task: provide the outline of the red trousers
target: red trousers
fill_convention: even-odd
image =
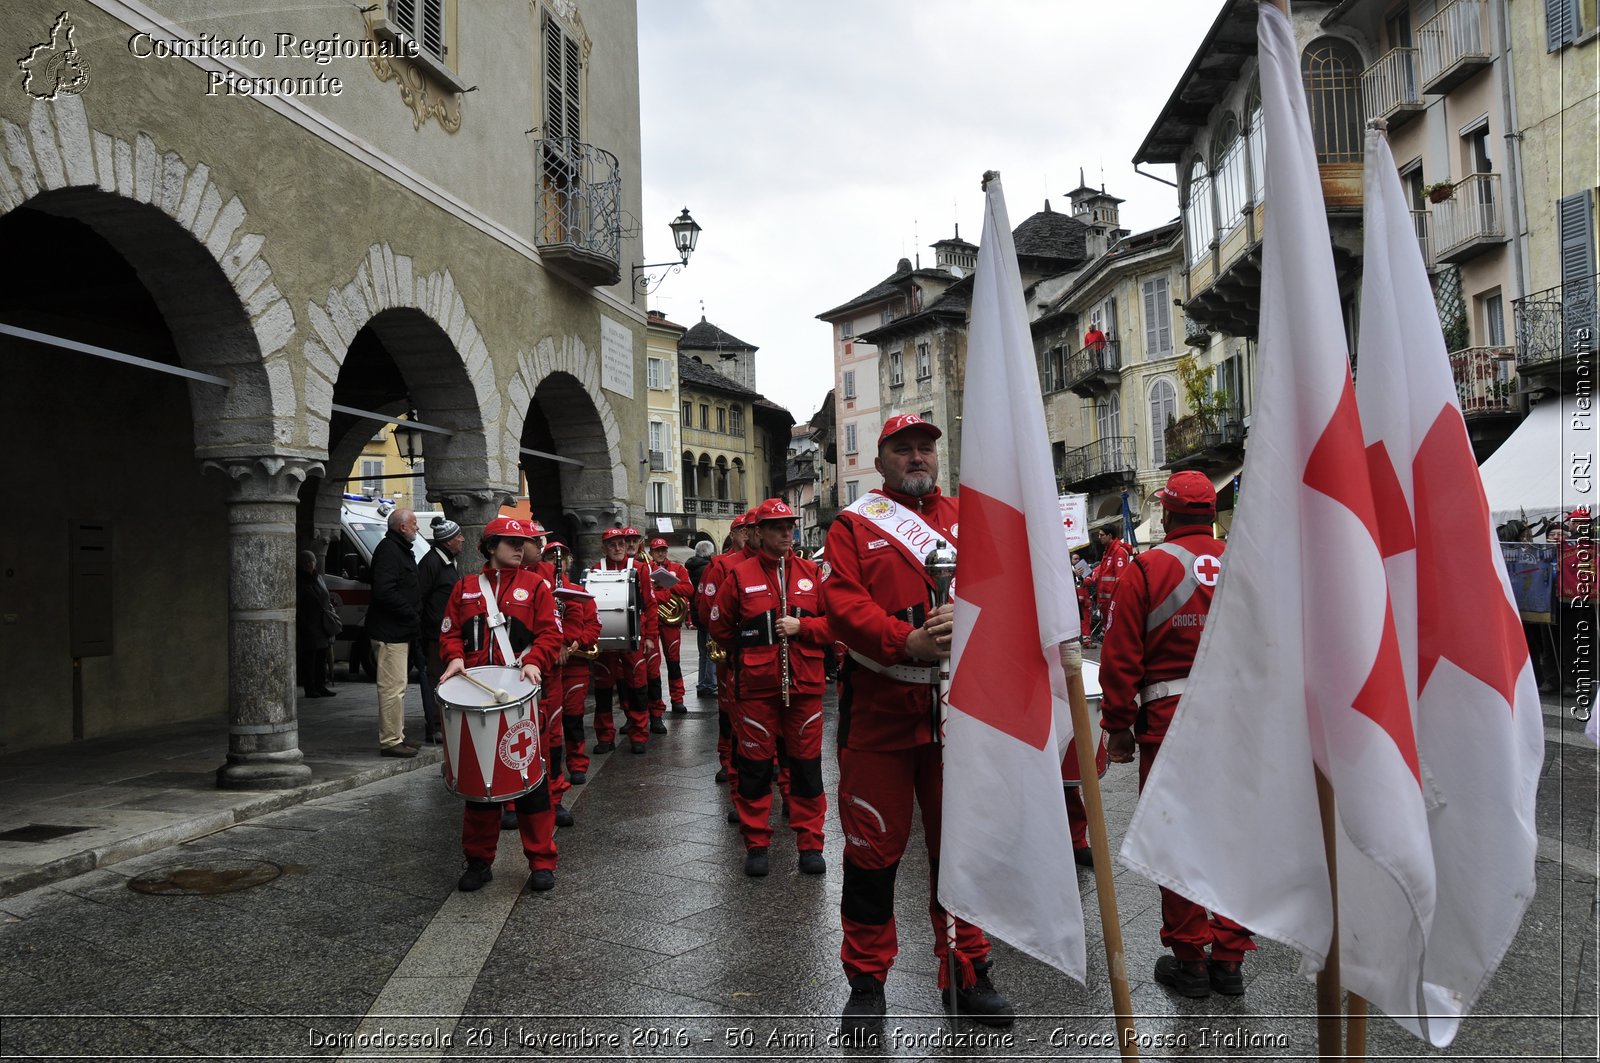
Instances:
[[[522,845],[530,870],[555,870],[557,863],[554,810],[551,797],[549,776],[535,789],[511,802],[515,808]],[[502,803],[469,801],[465,804],[462,833],[463,854],[469,861],[494,862],[499,842]]]
[[[790,770],[790,788],[785,797],[798,850],[822,850],[826,802],[821,773],[821,746],[823,719],[820,695],[795,694],[786,708],[778,696],[736,702],[732,716],[739,773],[733,795],[747,849],[769,846],[772,835],[770,823],[774,761],[778,759],[780,739],[784,747],[783,762]]]
[[[605,651],[595,661],[595,696],[596,706],[595,727],[597,740],[610,740],[615,733],[612,710],[613,690],[620,694],[625,715],[627,736],[631,742],[647,743],[649,738],[649,714],[646,699],[646,654],[642,651]]]
[[[1210,958],[1219,961],[1242,961],[1246,953],[1256,948],[1249,930],[1219,914],[1211,914],[1202,906],[1166,888],[1161,886],[1163,924],[1160,933],[1161,943],[1171,949],[1175,958],[1181,961],[1203,961],[1206,957],[1206,947],[1210,946]],[[1139,786],[1142,793],[1150,769],[1160,749],[1160,741],[1149,742],[1141,740],[1139,744]]]
[[[562,702],[559,696],[560,672],[554,672],[546,681],[546,687],[552,694],[548,698],[541,696],[539,703],[539,710],[541,718],[541,738],[544,750],[551,802],[558,804],[571,785],[566,776],[565,761],[564,720]]]
[[[550,684],[560,684],[563,721],[563,735],[567,766],[570,771],[587,771],[590,761],[585,746],[585,704],[591,681],[590,667],[586,660],[576,659],[576,664],[569,663],[556,673]],[[602,737],[596,724],[597,741],[603,737],[614,737],[614,724],[610,735]]]
[[[945,911],[936,899],[941,822],[942,770],[939,748],[931,743],[906,749],[878,751],[840,747],[838,753],[840,772],[838,810],[846,841],[841,917],[844,939],[840,956],[848,979],[864,973],[883,981],[898,952],[894,907],[895,877],[910,834],[913,800],[920,809],[931,870],[929,912],[934,931],[935,953],[940,960],[940,986],[946,986],[948,945]],[[988,958],[990,944],[981,930],[961,919],[955,921],[957,950],[963,970]]]
[[[1090,845],[1087,823],[1087,811],[1081,795],[1081,788],[1077,786],[1064,787],[1065,801],[1071,836],[1072,845],[1075,850],[1088,849]]]
[[[684,699],[684,686],[681,668],[681,650],[682,626],[662,624],[660,628],[659,648],[652,665],[652,676],[658,684],[653,691],[651,709],[652,716],[660,717],[664,709],[659,682],[661,662],[665,661],[667,673],[667,699],[674,703],[682,703]]]

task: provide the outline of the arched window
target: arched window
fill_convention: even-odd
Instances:
[[[1360,92],[1361,58],[1353,46],[1337,38],[1325,37],[1312,42],[1302,55],[1302,72],[1318,164],[1360,163],[1363,157],[1362,110]]]
[[[1220,233],[1226,234],[1243,220],[1242,212],[1247,199],[1246,143],[1241,136],[1238,121],[1230,112],[1223,119],[1214,136],[1212,166],[1218,207],[1217,228]]]
[[[1211,183],[1203,160],[1197,157],[1191,163],[1184,190],[1186,195],[1183,205],[1183,214],[1185,222],[1185,234],[1188,245],[1188,264],[1192,267],[1210,253],[1212,242],[1216,234],[1212,210]]]
[[[683,489],[686,498],[697,498],[700,493],[696,490],[695,467],[695,460],[693,454],[687,451],[683,453],[681,461]]]
[[[714,481],[713,468],[710,456],[704,453],[700,457],[698,465],[696,485],[697,494],[703,500],[713,498]],[[706,513],[710,510],[701,510]]]
[[[714,478],[715,498],[719,501],[728,501],[730,497],[729,492],[729,472],[727,462],[724,457],[719,456],[716,460],[714,468]]]
[[[752,502],[747,497],[747,487],[744,464],[741,458],[734,458],[731,465],[730,484],[730,491],[731,497],[742,505],[748,506]]]
[[[1249,91],[1245,110],[1246,124],[1245,135],[1248,147],[1249,175],[1249,186],[1252,203],[1258,204],[1263,201],[1265,192],[1264,178],[1265,174],[1264,129],[1259,82],[1258,78]]]
[[[1165,464],[1165,429],[1176,420],[1177,405],[1176,390],[1171,381],[1165,378],[1156,378],[1149,390],[1150,429],[1152,442],[1151,453],[1152,465],[1158,468]]]
[[[1123,441],[1121,437],[1120,406],[1120,392],[1112,391],[1096,406],[1098,434],[1101,445],[1101,466],[1096,472],[1119,470],[1132,464],[1133,454],[1123,454]]]

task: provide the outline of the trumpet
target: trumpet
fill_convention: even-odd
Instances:
[[[580,646],[572,651],[570,656],[576,658],[581,658],[589,660],[593,660],[597,658],[600,651],[597,643],[586,646]]]
[[[685,618],[688,604],[680,595],[672,594],[667,601],[658,604],[658,618],[661,623],[671,626],[681,626]]]
[[[727,652],[716,640],[707,638],[707,650],[708,658],[714,663],[724,663],[727,659]]]
[[[779,633],[780,655],[780,675],[782,686],[782,699],[785,707],[790,707],[791,666],[788,637],[782,633],[780,628]],[[780,594],[780,603],[779,618],[788,617],[786,566],[786,554],[778,559],[778,578]]]

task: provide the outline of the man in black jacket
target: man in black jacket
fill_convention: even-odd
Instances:
[[[371,566],[372,596],[365,623],[367,638],[376,657],[380,755],[396,757],[415,757],[418,749],[404,741],[404,696],[408,678],[410,649],[420,632],[420,595],[417,564],[412,546],[419,529],[414,511],[399,508],[389,514],[387,534],[374,550]]]
[[[460,574],[455,560],[464,543],[464,534],[455,522],[441,516],[433,519],[431,527],[431,549],[418,565],[421,608],[420,613],[420,650],[425,672],[420,687],[424,711],[426,739],[434,744],[439,742],[442,728],[433,689],[443,671],[439,655],[440,628],[451,591]]]

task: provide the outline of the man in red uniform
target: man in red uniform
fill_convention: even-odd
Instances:
[[[759,549],[755,556],[738,562],[725,577],[709,615],[711,635],[727,648],[733,679],[733,721],[739,782],[733,796],[746,846],[745,874],[755,877],[768,875],[773,768],[781,735],[790,776],[789,821],[797,837],[801,873],[824,874],[823,825],[826,809],[821,767],[823,653],[833,639],[820,608],[820,574],[815,564],[791,554],[795,513],[782,499],[772,498],[756,508],[753,525]]]
[[[750,556],[746,551],[747,532],[744,513],[733,519],[729,534],[730,545],[728,550],[714,558],[704,569],[699,590],[694,600],[696,624],[710,631],[710,610],[731,566]],[[729,712],[729,678],[730,662],[725,659],[716,668],[719,722],[718,754],[720,766],[715,778],[718,783],[729,782],[736,769],[733,763],[732,721]],[[737,822],[735,810],[730,816],[730,822]]]
[[[686,567],[668,558],[668,545],[665,539],[657,538],[650,542],[651,563],[656,570],[664,570],[677,577],[676,582],[664,587],[659,584],[653,584],[654,607],[658,609],[676,598],[685,611],[694,594],[694,589]],[[662,621],[660,627],[660,656],[665,658],[668,677],[668,692],[671,702],[671,711],[675,714],[687,713],[684,701],[684,685],[681,668],[681,640],[683,623],[682,619],[672,623]],[[659,685],[652,706],[652,713],[658,717],[662,709]],[[659,684],[659,665],[655,676]]]
[[[1110,607],[1117,583],[1132,555],[1121,537],[1120,527],[1116,525],[1106,525],[1095,532],[1101,551],[1101,558],[1091,577],[1103,623]]]
[[[496,518],[485,527],[479,548],[488,562],[480,577],[464,577],[453,588],[440,629],[440,653],[445,663],[440,682],[473,667],[494,664],[513,666],[520,663],[522,676],[537,686],[556,661],[563,636],[549,587],[522,566],[522,548],[529,535],[527,524],[512,518]],[[553,888],[557,854],[554,839],[555,826],[548,769],[539,785],[513,802],[518,826],[531,873],[527,887],[538,892]],[[463,817],[463,850],[467,865],[457,884],[461,891],[475,891],[491,879],[500,826],[500,803],[468,800]],[[491,625],[485,594],[490,594],[505,624],[496,631]],[[504,650],[499,632],[507,636],[511,659]],[[447,735],[447,741],[456,742],[459,736]]]
[[[1100,663],[1102,728],[1107,732],[1110,760],[1131,763],[1137,745],[1141,791],[1178,704],[1197,651],[1220,572],[1224,544],[1212,536],[1217,494],[1209,480],[1198,471],[1175,472],[1160,493],[1165,541],[1128,565],[1118,583],[1106,625]],[[1213,990],[1230,996],[1244,993],[1241,965],[1245,954],[1255,948],[1249,931],[1220,915],[1211,915],[1201,906],[1163,887],[1161,942],[1174,953],[1157,959],[1154,979],[1188,997],[1205,997]]]
[[[563,631],[563,647],[546,681],[550,704],[558,718],[550,733],[546,735],[547,746],[559,742],[563,748],[566,771],[555,770],[551,791],[555,803],[555,818],[557,827],[574,826],[573,814],[564,806],[562,798],[571,786],[584,784],[590,761],[584,746],[584,706],[590,683],[589,659],[577,651],[594,646],[600,632],[598,616],[592,596],[568,578],[572,554],[558,541],[550,540],[543,554],[556,573],[555,600]],[[563,759],[552,750],[551,763],[560,766]]]
[[[668,730],[664,722],[665,710],[661,678],[662,660],[659,615],[656,609],[656,588],[650,576],[655,568],[643,547],[644,535],[637,529],[629,525],[623,529],[627,559],[640,570],[641,609],[649,614],[656,627],[658,636],[646,651],[645,666],[649,727],[651,734],[667,734]]]
[[[875,468],[884,476],[883,488],[865,494],[840,513],[828,532],[822,569],[823,609],[835,638],[850,650],[840,672],[840,715],[837,740],[840,777],[837,804],[846,839],[841,917],[844,939],[841,958],[852,991],[843,1013],[847,1029],[875,1022],[885,1013],[884,982],[897,952],[894,901],[895,877],[910,833],[913,800],[920,806],[932,875],[929,906],[945,1007],[989,1025],[1010,1025],[1015,1010],[990,982],[989,942],[979,928],[956,919],[957,983],[950,985],[945,911],[937,902],[942,790],[941,750],[936,743],[937,659],[949,656],[953,613],[948,604],[932,611],[932,583],[921,561],[939,538],[954,548],[957,538],[958,504],[937,488],[939,428],[911,414],[890,417],[881,431]]]
[[[596,569],[606,571],[636,570],[640,596],[639,628],[641,635],[639,648],[631,651],[610,650],[600,653],[595,665],[607,681],[596,681],[595,688],[597,741],[593,752],[606,753],[616,748],[610,738],[602,734],[603,727],[609,728],[612,717],[612,697],[614,689],[622,696],[631,753],[645,754],[651,729],[648,710],[646,663],[657,639],[658,622],[654,608],[650,608],[648,564],[627,557],[627,534],[633,529],[611,528],[602,533],[602,545],[606,555]]]

